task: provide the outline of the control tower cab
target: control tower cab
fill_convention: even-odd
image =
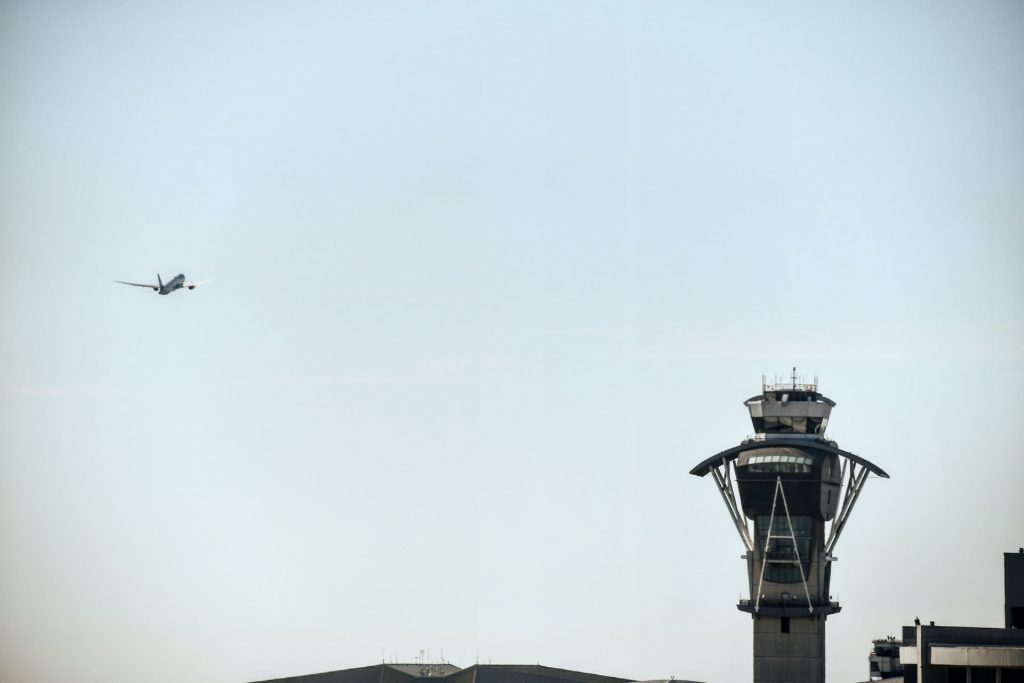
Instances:
[[[801,384],[794,368],[790,383],[762,381],[762,393],[745,401],[756,433],[737,446],[723,451],[697,465],[690,473],[702,477],[711,472],[744,545],[751,598],[741,600],[737,608],[752,615],[754,623],[754,679],[755,683],[816,682],[825,681],[825,619],[841,609],[830,597],[830,572],[834,548],[870,473],[887,478],[887,473],[865,459],[844,450],[824,435],[834,402],[817,391],[817,381]]]

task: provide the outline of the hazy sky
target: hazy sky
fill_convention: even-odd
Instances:
[[[837,403],[829,430],[840,445],[881,465],[893,478],[870,480],[839,545],[832,587],[844,610],[828,622],[829,680],[866,680],[869,643],[918,617],[946,624],[1002,625],[1002,553],[1024,545],[1021,395],[1024,390],[1024,10],[1021,2],[149,2],[3,2],[0,14],[0,680],[18,682],[83,681],[238,682],[416,658],[421,648],[463,666],[479,661],[543,664],[625,677],[749,681],[751,619],[734,607],[747,591],[741,545],[712,482],[689,476],[690,467],[752,432],[742,401],[794,365]],[[158,274],[218,279],[203,288],[162,297],[112,281],[150,282]]]

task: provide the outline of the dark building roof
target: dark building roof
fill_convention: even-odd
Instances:
[[[257,683],[411,683],[428,679],[442,680],[446,683],[630,683],[631,679],[627,679],[580,672],[537,665],[476,665],[463,669],[447,664],[420,665],[416,664],[378,664],[371,666],[267,680]]]
[[[629,683],[630,679],[626,679],[561,669],[538,665],[474,665],[450,677],[451,683]]]

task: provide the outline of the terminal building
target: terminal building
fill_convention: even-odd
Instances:
[[[371,666],[267,680],[257,683],[424,683],[424,679],[432,679],[450,683],[698,683],[693,681],[682,681],[678,679],[640,682],[630,679],[586,673],[538,665],[507,665],[477,664],[463,669],[448,663],[434,663],[388,664],[383,663]]]
[[[899,654],[903,672],[904,683],[1024,683],[1024,547],[1017,552],[1004,554],[1004,628],[984,628],[923,624],[917,619],[913,625],[903,627],[902,643]]]

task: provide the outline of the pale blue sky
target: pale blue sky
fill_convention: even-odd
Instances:
[[[838,403],[829,430],[842,446],[880,464],[893,479],[870,482],[840,543],[832,587],[845,609],[828,623],[829,680],[865,680],[869,643],[917,617],[942,623],[1001,624],[1001,553],[1024,545],[1019,401],[1024,385],[1024,5],[1014,2],[718,3],[644,2],[107,3],[7,2],[0,4],[0,675],[4,681],[245,681],[415,658],[421,647],[463,666],[482,661],[542,664],[636,678],[750,679],[750,619],[733,607],[746,590],[741,546],[712,483],[687,475],[693,465],[751,432],[742,401],[758,391],[760,378],[797,367]],[[162,297],[112,283],[154,277],[218,278],[203,289]]]

